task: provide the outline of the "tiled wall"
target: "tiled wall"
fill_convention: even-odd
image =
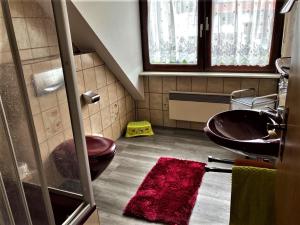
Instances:
[[[28,60],[58,55],[58,45],[56,36],[55,25],[53,20],[52,13],[51,2],[47,0],[40,1],[34,0],[20,1],[22,0],[9,0],[9,6],[15,33],[19,50],[20,56],[22,60]],[[9,51],[8,47],[9,45],[7,38],[2,38],[1,36],[0,41],[1,48],[0,55],[0,64],[10,62],[12,61],[11,55],[8,53]],[[4,27],[4,22],[2,18],[0,18],[0,30],[2,34]]]
[[[172,127],[202,130],[204,124],[194,122],[170,120],[169,118],[168,99],[168,95],[169,91],[182,91],[193,92],[216,93],[230,93],[235,90],[246,88],[255,88],[257,91],[257,95],[264,95],[277,92],[277,79],[265,79],[243,78],[218,78],[196,77],[166,77],[154,76],[150,77],[144,76],[145,100],[137,102],[137,120],[149,120],[153,125],[167,127]]]
[[[82,101],[82,112],[85,134],[99,134],[112,139],[116,140],[120,137],[124,130],[128,121],[134,119],[134,102],[132,98],[99,57],[94,53],[90,53],[75,56],[77,75],[78,89],[80,95],[86,91],[92,90],[96,93],[100,94],[100,102],[88,105]],[[66,93],[64,88],[58,91],[40,97],[36,97],[31,80],[32,74],[46,71],[60,66],[60,59],[51,59],[51,60],[25,65],[24,70],[27,83],[27,88],[29,96],[34,122],[43,160],[46,167],[46,171],[51,171],[51,177],[52,183],[56,183],[60,178],[58,173],[55,181],[53,181],[53,171],[55,171],[55,165],[53,164],[51,154],[55,148],[57,146],[64,141],[72,138],[72,131],[67,100]]]

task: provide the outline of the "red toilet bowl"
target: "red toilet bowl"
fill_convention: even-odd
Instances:
[[[90,171],[92,180],[93,180],[97,177],[105,170],[112,160],[114,158],[116,146],[114,142],[110,139],[98,136],[86,136],[86,140],[88,156],[89,163],[90,167]],[[52,154],[56,167],[63,177],[73,179],[79,179],[79,175],[78,162],[75,149],[73,138],[62,143],[55,148]]]

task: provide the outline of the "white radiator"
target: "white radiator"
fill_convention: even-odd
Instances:
[[[229,110],[230,106],[230,94],[201,93],[197,92],[174,92],[169,92],[169,115],[170,119],[197,122],[202,122],[206,123],[210,117],[220,112],[224,111]]]

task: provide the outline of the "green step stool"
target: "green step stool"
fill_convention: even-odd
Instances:
[[[134,122],[130,122],[127,124],[127,128],[125,137],[130,138],[128,137],[145,136],[150,136],[154,135],[151,125],[151,123],[147,121],[136,121]]]

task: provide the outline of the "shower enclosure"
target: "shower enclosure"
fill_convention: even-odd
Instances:
[[[72,44],[65,1],[49,0],[1,0],[0,15],[0,167],[0,224],[44,225],[51,224],[76,224],[81,223],[83,218],[96,208],[92,191],[81,114],[80,102],[77,90]],[[79,178],[67,179],[58,172],[52,153],[58,145],[69,139],[73,139],[75,144],[75,152],[78,164],[68,169],[79,174]],[[57,73],[62,73],[62,84],[46,87],[44,93],[38,93],[32,77],[42,74],[47,74],[47,79],[42,82],[52,82]]]

